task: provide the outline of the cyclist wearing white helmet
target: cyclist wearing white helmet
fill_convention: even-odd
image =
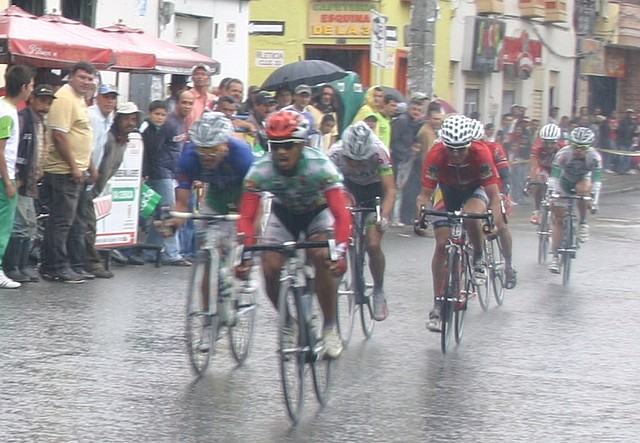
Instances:
[[[494,219],[502,251],[505,261],[505,280],[504,285],[506,289],[513,289],[517,283],[517,273],[512,264],[512,236],[507,223],[507,210],[509,200],[505,197],[509,195],[510,184],[510,167],[507,156],[503,147],[499,143],[486,140],[484,125],[479,121],[474,119],[470,119],[473,129],[473,139],[477,142],[482,143],[487,146],[491,154],[495,166],[500,178],[499,187],[501,194],[501,203],[500,207],[502,216]]]
[[[205,112],[200,119],[193,124],[189,132],[190,142],[186,144],[178,160],[175,176],[178,183],[175,210],[180,211],[188,211],[191,193],[195,181],[203,182],[206,190],[205,201],[207,207],[205,211],[220,214],[226,214],[230,212],[237,212],[244,178],[253,162],[254,158],[249,144],[233,135],[233,125],[229,119],[216,112]],[[180,220],[172,219],[171,223],[180,225]]]
[[[587,214],[590,208],[597,205],[601,185],[602,163],[600,154],[591,146],[596,136],[589,128],[578,127],[571,131],[569,139],[570,145],[560,149],[553,159],[551,174],[549,178],[549,191],[562,195],[576,194],[586,196],[593,195],[592,202],[581,200],[577,202],[579,214],[579,229],[578,238],[580,242],[587,242],[589,235],[589,227],[587,221]],[[563,236],[563,223],[565,212],[566,202],[561,200],[552,200],[552,251],[553,257],[549,265],[549,270],[553,273],[559,273],[558,249]]]
[[[531,223],[538,224],[540,220],[541,203],[544,196],[545,190],[544,184],[547,183],[551,170],[552,162],[555,155],[559,149],[565,146],[564,142],[560,140],[561,136],[561,128],[557,125],[553,123],[548,123],[540,129],[539,136],[534,143],[530,158],[530,166],[527,189],[527,194],[531,192],[533,193],[535,208],[530,219]],[[534,186],[529,186],[529,184],[534,184]]]
[[[394,177],[389,154],[384,145],[365,122],[360,121],[353,124],[345,129],[341,140],[334,144],[327,154],[344,176],[344,184],[355,200],[356,205],[361,207],[372,206],[376,196],[381,198],[381,219],[376,225],[375,220],[375,214],[370,214],[371,218],[367,220],[366,247],[369,258],[369,264],[374,283],[373,308],[373,316],[376,321],[383,321],[387,316],[387,306],[383,284],[385,265],[385,257],[381,247],[381,240],[389,218],[392,212],[396,194]]]
[[[484,213],[490,207],[496,215],[500,210],[499,176],[489,150],[484,144],[473,141],[473,128],[468,118],[463,115],[454,114],[447,117],[443,122],[439,133],[440,139],[429,152],[424,160],[422,172],[422,189],[417,199],[417,214],[419,215],[421,206],[431,208],[431,199],[437,186],[442,190],[444,202],[447,211],[461,210],[468,213]],[[438,291],[444,287],[446,248],[451,231],[449,224],[436,222],[434,228],[436,244],[432,261],[432,273],[434,293],[434,309],[430,312],[427,327],[430,331],[439,332],[441,327],[440,305],[436,298],[442,296]],[[482,253],[484,234],[479,220],[465,220],[465,226],[470,241],[474,248],[473,279],[478,286],[486,281],[487,270]],[[414,230],[418,235],[425,236],[425,230],[421,229],[416,220]]]

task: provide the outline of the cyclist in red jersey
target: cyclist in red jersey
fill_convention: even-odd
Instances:
[[[562,129],[557,125],[553,123],[549,123],[541,128],[538,139],[534,143],[530,158],[530,169],[529,176],[527,180],[528,183],[545,184],[550,176],[553,159],[555,155],[566,144],[560,140]],[[539,224],[540,218],[541,203],[544,196],[544,186],[534,186],[532,190],[535,204],[535,209],[532,214],[530,221],[534,224]]]
[[[517,273],[512,264],[512,236],[507,223],[506,200],[505,196],[509,195],[509,181],[510,177],[509,164],[506,154],[503,148],[499,143],[486,141],[484,127],[478,120],[470,120],[473,127],[473,140],[486,145],[490,151],[499,176],[499,188],[501,191],[500,217],[496,211],[495,223],[500,243],[503,256],[505,260],[505,281],[504,285],[506,289],[513,289],[517,283]]]
[[[438,185],[442,191],[445,206],[447,211],[461,210],[467,213],[485,213],[489,207],[497,214],[500,210],[499,176],[490,151],[485,144],[473,141],[473,126],[466,116],[458,114],[451,114],[443,121],[439,134],[440,139],[429,152],[424,160],[422,172],[422,188],[417,200],[417,217],[414,226],[415,233],[422,236],[426,235],[426,230],[420,228],[419,219],[421,207],[430,207],[433,194]],[[445,221],[434,222],[434,231],[436,243],[432,260],[432,272],[434,296],[434,307],[430,313],[427,328],[433,332],[439,332],[441,328],[440,302],[435,298],[441,295],[445,275],[446,247],[451,231],[450,225]],[[465,220],[464,225],[473,248],[473,278],[476,284],[484,284],[487,276],[486,264],[483,259],[483,242],[484,236],[481,222],[477,220]]]

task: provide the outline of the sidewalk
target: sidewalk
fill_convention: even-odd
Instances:
[[[601,194],[603,195],[640,190],[640,174],[630,175],[620,175],[603,173]]]

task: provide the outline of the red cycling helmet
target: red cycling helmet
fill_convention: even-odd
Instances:
[[[266,132],[270,141],[275,142],[303,141],[307,140],[310,127],[309,121],[300,113],[290,110],[281,110],[269,116],[266,123]]]

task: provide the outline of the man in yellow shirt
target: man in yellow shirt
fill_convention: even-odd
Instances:
[[[73,243],[81,241],[83,237],[82,220],[78,220],[77,209],[80,196],[89,180],[96,176],[90,164],[93,141],[93,132],[84,98],[86,93],[93,84],[96,70],[89,62],[78,62],[73,67],[69,77],[69,82],[58,91],[49,113],[49,126],[51,131],[52,141],[47,160],[44,166],[44,191],[49,209],[49,216],[47,228],[45,232],[41,272],[44,279],[72,283],[83,283],[86,277],[72,270],[69,263],[68,248],[83,247]]]

